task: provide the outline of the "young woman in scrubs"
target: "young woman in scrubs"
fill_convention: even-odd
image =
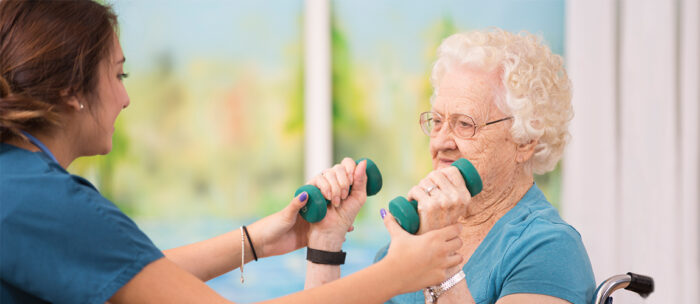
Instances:
[[[248,226],[248,236],[238,229],[211,239],[163,252],[123,213],[88,181],[65,170],[77,157],[110,153],[115,121],[120,112],[129,106],[130,100],[122,83],[124,58],[116,32],[117,20],[110,8],[88,0],[72,1],[26,1],[4,0],[0,5],[0,303],[223,303],[229,303],[203,282],[239,267],[254,258],[279,255],[304,247],[329,251],[337,250],[366,197],[364,164],[335,167],[337,175],[346,170],[346,180],[354,181],[353,191],[339,204],[332,205],[323,221],[310,225],[298,217],[298,210],[306,204],[307,195],[302,193],[283,209]],[[330,265],[309,268],[308,277],[326,284],[270,301],[274,303],[363,303],[382,302],[395,295],[413,291],[441,282],[448,277],[447,270],[463,261],[455,252],[461,245],[456,225],[420,236],[409,235],[398,226],[391,215],[383,219],[393,240],[387,256],[380,262],[345,278],[324,283],[323,275],[339,270]]]

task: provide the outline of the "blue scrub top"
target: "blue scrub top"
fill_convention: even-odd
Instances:
[[[531,293],[553,296],[577,304],[591,303],[595,287],[595,281],[591,265],[580,235],[575,229],[560,218],[556,209],[550,204],[537,186],[533,185],[518,203],[500,219],[494,225],[463,268],[469,290],[476,304],[496,303],[498,299],[507,295],[519,293]],[[387,303],[424,303],[424,294],[420,291],[394,297]],[[379,251],[374,261],[381,260],[387,253],[388,246]]]
[[[111,202],[102,196],[92,184],[83,178],[70,174],[45,154],[22,149],[0,142],[0,303],[104,303],[117,291],[148,264],[163,257],[162,253],[136,225]]]

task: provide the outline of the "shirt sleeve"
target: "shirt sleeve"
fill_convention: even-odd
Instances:
[[[390,244],[388,244],[386,245],[380,249],[379,249],[374,258],[373,263],[377,263],[378,262],[384,258],[388,252],[388,247],[389,249]]]
[[[145,266],[163,256],[146,235],[123,213],[111,202],[103,197],[85,180],[72,176],[69,181],[45,181],[46,188],[13,195],[15,199],[2,207],[13,210],[3,210],[2,229],[0,233],[0,274],[6,283],[49,302],[58,303],[104,303]]]
[[[552,296],[563,299],[575,304],[587,304],[592,299],[595,286],[595,282],[590,262],[580,237],[573,227],[563,224],[556,224],[540,225],[535,221],[524,230],[522,235],[507,249],[501,272],[506,274],[499,298],[510,294],[523,293],[532,293]]]

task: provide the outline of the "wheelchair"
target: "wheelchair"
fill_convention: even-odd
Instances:
[[[634,292],[645,298],[654,291],[654,282],[651,277],[628,272],[627,274],[615,275],[607,279],[600,284],[597,289],[593,301],[594,304],[613,304],[613,299],[610,295],[617,290],[623,288]]]

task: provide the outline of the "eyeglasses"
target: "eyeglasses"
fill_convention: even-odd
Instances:
[[[511,119],[513,117],[508,117],[485,123],[481,125],[477,125],[472,117],[464,114],[453,114],[448,117],[448,128],[450,128],[458,138],[467,139],[473,137],[476,133],[477,129],[485,126]],[[432,137],[437,135],[443,127],[445,120],[442,115],[434,112],[424,112],[420,114],[420,122],[421,128],[425,134]]]

